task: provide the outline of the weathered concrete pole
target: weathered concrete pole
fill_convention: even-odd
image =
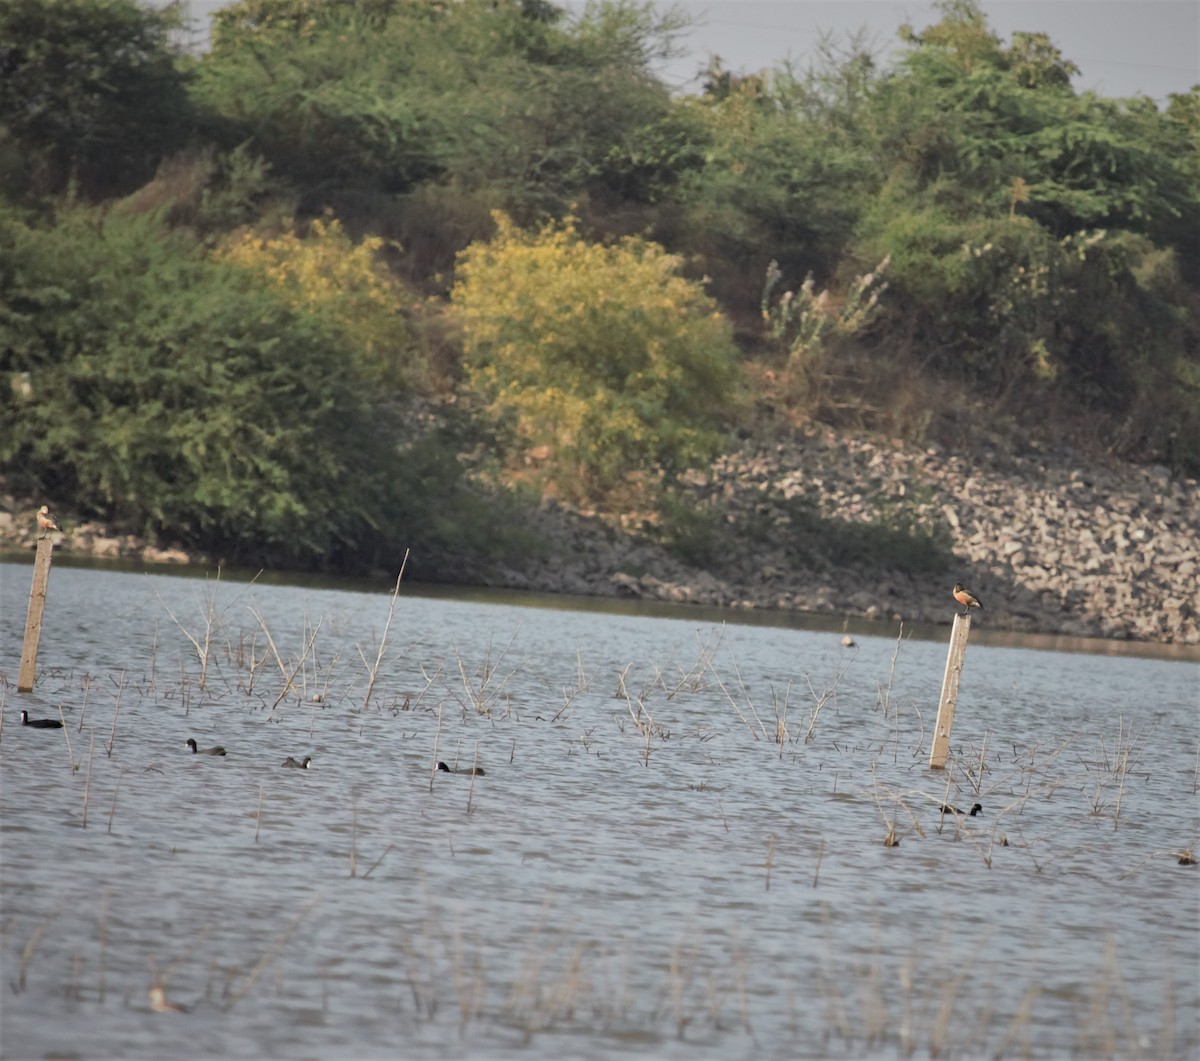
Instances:
[[[971,622],[970,614],[956,613],[952,628],[949,650],[935,727],[929,764],[931,769],[944,769],[949,749],[950,735],[953,722],[960,677],[965,661],[965,655]]]
[[[32,693],[36,672],[36,662],[54,544],[48,534],[38,538],[31,592],[28,609],[18,681],[18,693]]]

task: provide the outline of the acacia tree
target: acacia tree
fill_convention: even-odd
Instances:
[[[22,153],[23,179],[40,192],[57,192],[72,182],[85,194],[97,197],[128,192],[152,175],[157,162],[177,148],[190,132],[191,120],[185,80],[170,33],[180,25],[177,10],[157,10],[134,0],[5,0],[0,5],[0,129]]]
[[[967,0],[941,3],[942,21],[920,33],[905,32],[912,49],[874,95],[875,122],[889,178],[860,219],[856,251],[867,258],[891,257],[890,323],[944,371],[952,372],[994,398],[1056,392],[1067,401],[1112,414],[1121,425],[1118,434],[1163,459],[1168,441],[1193,433],[1200,399],[1186,365],[1195,346],[1194,232],[1200,227],[1199,140],[1187,134],[1187,108],[1180,102],[1163,114],[1148,100],[1104,100],[1070,88],[1074,69],[1041,34],[1018,34],[1008,46],[991,33],[979,8]],[[1170,441],[1171,455],[1188,449]]]

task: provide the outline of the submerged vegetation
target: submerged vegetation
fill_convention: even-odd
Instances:
[[[1181,664],[1029,654],[1018,682],[1001,653],[974,647],[945,770],[927,770],[941,648],[898,636],[842,648],[835,634],[664,622],[610,614],[601,638],[594,617],[483,607],[390,594],[319,594],[321,611],[300,590],[157,577],[153,600],[130,581],[120,595],[121,671],[56,666],[74,635],[48,645],[37,695],[65,707],[63,729],[0,728],[7,855],[0,866],[7,894],[25,896],[8,911],[3,944],[14,1002],[4,1024],[6,1053],[35,1054],[55,1013],[55,1044],[115,1042],[156,989],[255,1049],[337,1053],[349,1040],[360,1056],[385,1056],[403,1033],[413,1056],[444,1056],[447,1040],[470,1052],[511,1034],[530,1057],[560,1056],[594,1040],[636,1055],[737,1053],[848,1056],[1189,1056],[1197,1044],[1196,982],[1186,974],[1195,924],[1193,864],[1200,757]],[[1160,701],[1120,708],[1124,686],[1157,666]],[[1108,679],[1084,705],[1059,698],[1099,666]],[[152,1054],[178,1027],[149,1019],[140,1035]],[[227,749],[224,757],[191,756],[183,743],[192,732]],[[95,581],[131,576],[75,572],[92,601]],[[311,761],[305,773],[281,768],[283,751]],[[0,673],[0,717],[13,715]]]
[[[999,39],[971,0],[944,0],[934,26],[900,29],[900,51],[888,66],[854,40],[828,45],[808,63],[739,76],[713,63],[695,94],[672,94],[654,72],[682,24],[644,4],[602,1],[575,16],[549,2],[405,0],[312,4],[304,0],[241,0],[216,11],[208,50],[183,49],[177,15],[126,0],[10,0],[0,8],[0,456],[11,493],[69,500],[80,514],[238,561],[366,569],[420,544],[416,576],[436,578],[446,557],[487,561],[531,546],[516,533],[471,534],[479,512],[545,492],[602,512],[650,511],[682,550],[703,555],[705,530],[679,522],[676,476],[716,454],[733,432],[781,430],[804,420],[937,441],[946,415],[1047,426],[1128,457],[1200,472],[1200,88],[1167,101],[1105,99],[1071,87],[1078,68],[1039,32]],[[940,544],[906,511],[882,513],[874,530],[809,521],[824,544],[935,563]]]

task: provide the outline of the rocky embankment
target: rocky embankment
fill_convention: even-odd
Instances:
[[[741,546],[726,559],[721,577],[691,570],[657,550],[559,513],[557,522],[575,526],[552,534],[573,544],[568,551],[503,580],[508,585],[570,593],[618,595],[739,607],[773,608],[845,616],[946,623],[952,614],[951,585],[962,580],[984,601],[983,622],[1008,630],[1195,644],[1200,643],[1200,498],[1195,480],[1174,478],[1164,469],[1111,462],[1080,467],[1070,451],[1043,452],[1031,444],[1020,452],[1003,440],[969,456],[845,437],[819,429],[770,446],[751,445],[718,461],[709,475],[693,478],[690,487],[698,503],[720,495]],[[793,513],[791,499],[816,498],[822,511],[846,521],[869,522],[903,498],[921,512],[927,526],[941,520],[955,557],[944,572],[915,572],[865,560],[852,567],[798,563],[787,547]],[[758,533],[738,533],[738,524],[774,527],[765,542]]]
[[[843,436],[819,428],[768,444],[751,442],[717,461],[710,473],[691,475],[687,486],[696,508],[718,513],[728,533],[720,562],[702,571],[613,524],[549,502],[531,517],[535,528],[551,545],[544,555],[471,579],[491,585],[567,594],[623,596],[744,608],[778,609],[856,617],[947,623],[955,606],[948,595],[953,581],[964,581],[985,603],[981,621],[1008,630],[1200,644],[1200,497],[1195,480],[1174,478],[1163,467],[1083,461],[1067,449],[1040,449],[1033,443],[974,446],[970,455]],[[954,555],[944,571],[914,571],[861,554],[852,565],[832,563],[818,555],[798,558],[794,543],[797,498],[842,521],[867,523],[899,505],[920,512],[924,527],[941,526]],[[139,558],[152,563],[190,562],[182,550],[155,548],[92,523],[73,524],[69,519],[59,548],[90,556]],[[0,545],[32,549],[37,534],[32,512],[5,498],[0,506]]]

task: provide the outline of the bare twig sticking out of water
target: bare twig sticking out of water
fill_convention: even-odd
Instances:
[[[39,923],[34,929],[22,950],[19,968],[19,980],[14,984],[9,982],[14,992],[24,991],[26,984],[26,974],[41,939],[46,930],[61,910],[65,900],[60,899],[53,908]]]
[[[356,840],[357,842],[357,793],[352,790],[352,811],[351,834],[350,869],[350,876],[352,879],[356,877],[357,853]]]
[[[747,727],[756,739],[770,740],[769,734],[756,711],[740,672],[736,659],[732,659],[735,674],[738,680],[738,686],[745,699],[746,706],[758,727],[757,732],[744,714],[737,700],[726,686],[713,667],[711,658],[708,663],[710,671],[717,685],[725,695],[730,704],[739,718]]]
[[[366,872],[362,876],[363,880],[367,879],[371,874],[382,862],[388,853],[394,848],[395,844],[390,843]]]
[[[818,886],[820,869],[825,845],[823,837],[819,842],[812,886],[814,889]]]
[[[1114,830],[1118,829],[1125,782],[1131,766],[1138,760],[1145,749],[1146,742],[1158,724],[1152,723],[1148,734],[1144,725],[1134,732],[1132,724],[1126,730],[1122,716],[1119,720],[1119,734],[1114,759],[1114,768],[1119,779],[1118,791],[1114,815]],[[1142,748],[1137,748],[1140,741]]]
[[[978,765],[973,772],[969,764],[967,768],[967,776],[972,782],[976,796],[980,793],[982,785],[984,772],[986,768],[986,758],[988,738],[988,732],[985,731],[979,748]]]
[[[61,703],[58,708],[62,729],[68,748],[69,768],[73,774],[77,768],[73,757],[73,751],[70,740],[68,729],[65,724],[65,717],[63,713]]]
[[[636,710],[634,701],[627,701],[627,707],[632,721],[644,738],[643,765],[648,767],[650,755],[652,738],[658,736],[665,739],[668,735],[666,730],[654,721],[653,715],[640,697],[636,702]]]
[[[264,787],[263,783],[260,783],[259,790],[259,795],[255,818],[256,818],[256,827],[254,841],[257,844],[259,840],[261,821],[261,815]]]
[[[106,833],[111,834],[113,820],[117,801],[117,797],[122,779],[125,771],[123,766],[119,773],[117,782],[114,789]]]
[[[789,680],[782,704],[773,686],[771,690],[773,705],[776,717],[775,739],[779,747],[779,758],[782,759],[785,745],[788,739],[787,716],[790,704],[790,698],[793,685]]]
[[[154,633],[151,647],[150,670],[150,689],[157,689],[156,677],[157,669],[157,654],[159,639],[159,619],[156,618],[154,625]]]
[[[818,695],[813,687],[810,676],[806,674],[805,679],[814,700],[814,704],[810,711],[810,719],[805,735],[805,744],[810,743],[815,735],[815,729],[818,717],[822,709],[832,700],[836,697],[836,691],[839,684],[853,662],[852,656],[836,673],[831,684],[825,691]]]
[[[577,698],[588,691],[595,676],[595,668],[590,675],[585,672],[580,648],[577,644],[577,673],[576,684],[573,689],[563,688],[564,704],[552,717],[550,722],[557,722],[571,707]]]
[[[386,647],[389,628],[392,621],[402,579],[410,552],[406,548],[390,600],[387,616],[381,636],[375,661],[373,665],[369,665],[368,669],[369,677],[363,705],[364,711],[368,707],[380,669]]]
[[[90,676],[85,675],[82,680],[82,686],[83,694],[78,723],[77,728],[77,732],[81,732],[84,721],[90,689],[91,680]]]
[[[92,767],[94,747],[94,731],[90,731],[88,768],[85,783],[85,788],[83,800],[82,819],[82,828],[87,829],[87,814],[90,790],[90,782],[92,771]]]
[[[468,789],[466,812],[468,815],[472,813],[472,808],[473,791],[478,773],[479,766],[478,762],[479,756],[479,752],[478,741],[475,742],[470,781]]]
[[[896,818],[890,818],[883,805],[883,799],[885,795],[893,801],[896,808],[904,811],[908,816],[916,833],[923,838],[925,834],[916,815],[904,800],[903,793],[898,792],[880,783],[875,775],[876,765],[872,760],[871,767],[872,778],[874,782],[870,795],[880,812],[888,831],[885,841],[886,846],[896,846],[899,841],[896,835]]]
[[[1200,793],[1200,741],[1197,741],[1197,747],[1196,764],[1194,769],[1193,778],[1193,795]]]
[[[773,864],[776,842],[776,834],[770,833],[768,837],[768,846],[765,864],[765,891],[770,891],[770,881]]]
[[[630,697],[626,687],[626,681],[629,671],[633,667],[633,663],[631,662],[618,672],[618,686],[613,695],[614,698],[629,700]],[[1200,749],[1198,749],[1198,770],[1200,770]]]
[[[200,664],[199,686],[202,691],[206,688],[208,669],[211,659],[212,643],[219,616],[216,606],[216,588],[206,580],[206,601],[201,613],[204,626],[204,633],[202,639],[192,634],[175,615],[157,592],[156,597],[181,632],[192,645]],[[220,615],[229,610],[250,588],[258,578],[257,573]],[[219,585],[222,570],[218,567],[215,582]]]
[[[435,730],[435,735],[429,783],[429,792],[432,793],[434,784],[438,770],[439,747],[443,716],[441,709],[439,707],[437,715],[437,724]]]
[[[877,686],[877,706],[886,719],[890,706],[897,659],[904,635],[903,623],[901,621],[894,651],[891,658],[888,675],[887,686]]]
[[[106,753],[107,757],[111,758],[114,741],[121,698],[125,684],[125,676],[126,672],[122,671],[119,678],[116,697],[114,705],[114,714],[109,738],[106,749]]]
[[[705,640],[701,631],[697,631],[697,639],[700,643],[700,654],[695,664],[688,671],[681,671],[680,676],[673,686],[667,693],[668,701],[685,692],[697,692],[702,688],[704,673],[711,669],[718,650],[725,637],[725,628],[723,623],[714,639]]]
[[[672,946],[669,960],[667,993],[678,1039],[682,1040],[691,1021],[691,1016],[686,1010],[684,1004],[688,990],[695,976],[701,939],[697,938],[689,945],[682,939]]]
[[[464,661],[456,646],[455,653],[460,675],[465,691],[467,703],[477,714],[490,716],[493,705],[502,694],[509,681],[525,660],[513,666],[500,682],[495,682],[496,671],[508,656],[519,633],[519,628],[513,632],[495,663],[491,662],[492,644],[490,638],[485,656],[479,672],[479,689],[474,689]]]
[[[272,712],[294,687],[295,679],[312,649],[322,626],[324,619],[322,618],[312,632],[306,643],[299,659],[289,672],[280,655],[264,619],[260,612],[252,607],[250,611],[258,621],[265,634],[284,681],[283,686],[270,708]]]
[[[978,967],[979,957],[992,937],[992,931],[985,931],[977,941],[973,950],[962,962],[962,967],[957,975],[948,975],[944,977],[944,987],[942,999],[933,1028],[930,1033],[929,1053],[931,1057],[939,1057],[949,1052],[948,1035],[954,1013],[959,987],[968,980],[969,970]]]
[[[243,998],[250,988],[277,957],[290,938],[323,896],[319,891],[305,906],[299,914],[265,953],[233,992],[227,992],[225,1009],[230,1009]]]

